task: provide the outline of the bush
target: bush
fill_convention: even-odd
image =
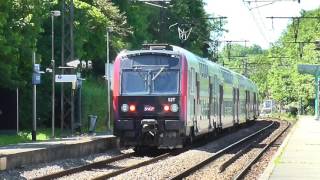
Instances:
[[[91,76],[87,78],[87,80],[83,82],[82,97],[82,113],[83,125],[82,127],[83,131],[87,131],[89,126],[88,122],[88,115],[96,115],[98,116],[96,128],[96,131],[106,131],[107,129],[107,105],[107,89],[105,80],[101,78]]]
[[[297,117],[298,112],[298,108],[290,106],[289,109],[289,111],[290,115],[295,117],[296,115]]]

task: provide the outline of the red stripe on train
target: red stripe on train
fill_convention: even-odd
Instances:
[[[182,66],[181,71],[182,72],[181,75],[181,99],[180,97],[181,105],[181,109],[180,114],[181,120],[186,121],[187,113],[187,92],[188,86],[187,88],[188,76],[188,66],[186,57],[183,54],[181,57],[181,62]]]
[[[120,65],[121,57],[119,56],[117,56],[114,63],[114,67],[113,82],[113,104],[114,120],[120,119],[119,118],[118,101],[118,99],[120,92],[119,93],[120,89]]]

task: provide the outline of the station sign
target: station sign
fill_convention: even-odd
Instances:
[[[77,80],[77,75],[55,75],[55,82],[76,82]]]
[[[40,64],[34,64],[33,69],[32,79],[32,83],[33,85],[37,85],[41,83],[41,79],[40,68]]]
[[[304,64],[298,64],[298,72],[304,74],[309,74],[317,76],[320,72],[320,65]]]
[[[111,90],[113,87],[113,82],[114,84],[113,79],[113,73],[114,65],[110,63],[109,64],[109,71],[108,70],[108,65],[106,62],[105,65],[105,76],[104,76],[107,81],[110,80],[111,82],[110,86],[111,84]],[[108,75],[108,71],[109,73]]]

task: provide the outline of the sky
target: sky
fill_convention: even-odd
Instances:
[[[227,23],[224,28],[229,30],[218,40],[232,40],[241,41],[248,40],[247,45],[257,44],[266,49],[270,47],[270,43],[275,42],[281,35],[281,34],[292,20],[288,19],[273,19],[273,21],[267,17],[292,17],[290,16],[296,17],[300,16],[300,10],[312,10],[320,7],[320,0],[301,0],[299,4],[297,0],[274,0],[273,4],[263,6],[262,2],[257,3],[253,1],[263,1],[261,0],[251,0],[250,4],[241,0],[203,0],[206,4],[205,8],[206,12],[214,17],[223,16],[227,17]],[[255,8],[255,7],[260,6],[262,7]]]

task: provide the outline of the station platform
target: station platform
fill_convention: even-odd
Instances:
[[[304,179],[320,179],[320,172],[319,174],[320,166],[320,120],[315,120],[315,116],[301,116],[298,121],[285,139],[283,143],[263,174],[259,179],[264,179],[277,180],[288,179],[292,180],[295,179],[299,180]]]
[[[5,170],[25,166],[29,164],[41,163],[50,162],[56,160],[70,158],[75,158],[92,154],[96,153],[100,153],[104,152],[109,149],[116,148],[117,146],[117,140],[115,136],[111,135],[100,135],[96,136],[76,136],[69,138],[56,139],[48,141],[25,143],[15,144],[17,145],[0,146],[0,170]]]

